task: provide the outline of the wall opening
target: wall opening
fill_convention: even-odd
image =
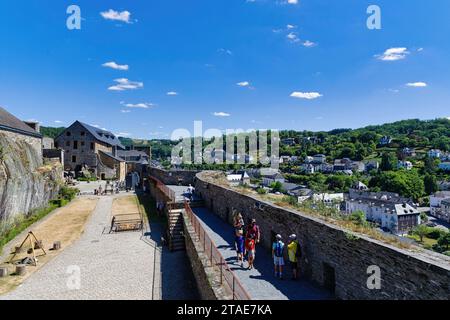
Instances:
[[[327,263],[323,262],[323,277],[324,281],[323,284],[326,289],[333,293],[335,293],[336,282],[335,275],[335,270],[332,266]]]

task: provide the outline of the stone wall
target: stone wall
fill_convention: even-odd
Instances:
[[[6,131],[0,131],[0,232],[9,227],[14,221],[30,214],[33,210],[46,206],[50,200],[57,196],[62,179],[62,166],[58,164],[43,165],[41,139],[26,136]]]
[[[158,179],[162,182],[167,185],[186,185],[193,184],[195,179],[196,174],[200,171],[177,170],[164,170],[152,167],[150,167],[149,171],[149,175],[154,177]]]
[[[302,273],[311,280],[334,291],[338,299],[450,299],[450,258],[427,251],[419,250],[413,251],[398,248],[361,235],[356,235],[341,228],[306,214],[280,207],[237,192],[233,190],[207,182],[203,173],[199,173],[196,178],[196,190],[200,193],[209,209],[226,221],[231,222],[233,210],[241,211],[245,220],[255,217],[262,231],[262,245],[266,250],[270,250],[272,238],[275,234],[279,233],[286,239],[288,235],[293,233],[297,234],[303,246],[303,256],[300,262]],[[370,290],[367,286],[368,276],[368,268],[375,265],[381,269],[381,289]]]

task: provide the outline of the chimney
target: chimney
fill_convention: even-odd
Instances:
[[[37,132],[40,133],[40,126],[39,122],[31,121],[23,121],[23,122]]]

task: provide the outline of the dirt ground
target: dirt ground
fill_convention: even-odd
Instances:
[[[12,273],[15,271],[15,265],[6,263],[12,256],[11,254],[7,260],[0,264],[1,267],[7,267],[9,276],[0,279],[0,295],[6,293],[22,283],[28,277],[39,269],[63,250],[77,240],[83,232],[85,224],[96,206],[98,199],[94,198],[78,198],[59,210],[47,219],[41,223],[37,223],[35,228],[31,230],[38,240],[42,241],[46,255],[44,255],[42,250],[38,249],[35,250],[38,261],[38,266],[28,266],[26,275],[22,276],[17,276]],[[33,256],[26,253],[30,247],[28,240],[23,248],[24,253],[19,254],[14,258],[14,262],[27,256]],[[61,250],[56,251],[50,250],[56,240],[61,242]],[[22,243],[26,236],[23,236],[12,241],[18,246]]]

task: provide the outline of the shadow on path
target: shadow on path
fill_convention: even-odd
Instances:
[[[241,267],[236,260],[236,253],[234,247],[234,231],[233,227],[225,222],[205,208],[193,208],[194,212],[202,222],[207,232],[213,240],[230,267],[253,299],[260,299],[277,300],[281,299],[300,300],[311,300],[332,299],[331,294],[324,289],[317,287],[307,280],[301,279],[297,281],[291,280],[291,272],[286,265],[284,280],[280,280],[274,276],[273,263],[271,255],[266,249],[261,246],[257,247],[254,269],[248,270]],[[245,268],[248,263],[244,263]]]

